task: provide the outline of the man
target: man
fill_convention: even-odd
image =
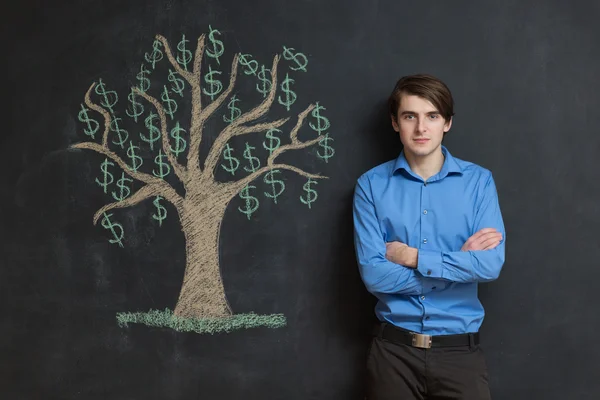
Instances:
[[[358,179],[354,197],[355,247],[361,275],[366,287],[378,300],[375,312],[381,323],[376,326],[367,361],[367,400],[414,399],[490,399],[487,370],[483,353],[479,345],[479,329],[484,317],[484,310],[477,296],[477,284],[498,279],[505,257],[504,228],[495,185],[491,172],[473,163],[454,158],[442,143],[443,136],[450,130],[454,113],[451,92],[443,82],[431,75],[415,75],[400,78],[389,99],[389,110],[394,130],[399,133],[403,149],[398,158],[373,168]]]

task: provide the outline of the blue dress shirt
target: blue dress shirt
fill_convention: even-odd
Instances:
[[[380,165],[363,174],[357,181],[354,196],[354,234],[356,254],[362,279],[366,287],[378,300],[375,310],[378,319],[412,331],[433,335],[478,332],[484,317],[484,310],[477,296],[477,284],[494,280],[498,277],[504,263],[506,235],[499,205],[495,184],[490,171],[475,164],[455,158],[442,146],[445,159],[440,172],[425,181],[412,171],[402,151],[397,159]],[[415,270],[386,260],[386,242],[399,241],[418,249],[418,265]],[[496,228],[504,237],[500,244],[492,250],[468,251],[460,250],[469,237],[483,228]]]

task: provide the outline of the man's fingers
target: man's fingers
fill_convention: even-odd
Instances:
[[[484,251],[491,247],[492,248],[496,247],[501,239],[501,235],[496,235],[486,239],[486,240],[482,242],[481,247]]]
[[[492,233],[497,233],[498,231],[494,228],[483,228],[475,233],[475,234],[470,237],[476,240],[482,237],[481,236]]]

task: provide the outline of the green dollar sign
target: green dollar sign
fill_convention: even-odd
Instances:
[[[276,169],[277,170],[272,170],[267,173],[264,178],[264,182],[272,187],[272,193],[264,192],[265,196],[273,199],[275,204],[277,204],[277,198],[282,194],[285,189],[285,185],[282,180],[274,179],[273,175],[276,173],[281,173],[281,171]],[[279,190],[276,190],[276,185],[279,185]]]
[[[133,182],[133,180],[126,177],[124,172],[123,171],[121,177],[117,182],[116,184],[119,189],[118,195],[114,190],[112,193],[113,198],[117,201],[121,201],[128,197],[130,194],[130,189],[127,185],[126,182]]]
[[[171,168],[169,164],[168,163],[163,161],[163,157],[167,158],[167,156],[163,154],[161,149],[159,149],[159,155],[154,159],[155,163],[158,167],[158,172],[157,172],[153,169],[152,173],[157,177],[164,179],[170,172]]]
[[[158,115],[151,112],[145,120],[145,125],[149,131],[149,137],[145,137],[144,135],[140,133],[140,136],[142,140],[150,144],[150,149],[153,150],[153,144],[160,139],[161,135],[160,129],[156,126],[154,124],[155,121],[159,121]]]
[[[95,133],[99,130],[99,123],[95,120],[89,117],[87,113],[89,110],[81,103],[81,110],[78,114],[78,119],[82,122],[87,124],[87,129],[84,129],[84,133],[92,138],[94,138]]]
[[[158,221],[160,227],[161,225],[162,227],[162,221],[166,219],[167,215],[167,211],[165,207],[160,204],[160,200],[162,200],[162,196],[157,196],[153,202],[153,203],[157,209],[157,213],[152,215],[152,218]]]
[[[185,151],[187,144],[185,140],[181,135],[180,132],[187,132],[182,128],[177,120],[175,127],[171,130],[170,135],[175,141],[175,147],[170,146],[170,150],[174,153],[177,158],[180,154]]]
[[[174,117],[174,114],[177,110],[178,107],[176,101],[170,98],[168,90],[166,86],[163,86],[164,90],[162,95],[161,98],[163,102],[166,106],[166,110],[165,111],[171,118],[172,121]]]
[[[268,130],[266,134],[266,139],[268,139],[268,143],[267,145],[267,141],[263,141],[263,147],[267,150],[269,151],[269,156],[271,156],[274,151],[278,148],[280,147],[280,145],[281,141],[279,137],[275,136],[275,132],[277,132],[281,133],[282,131],[276,128],[275,128]]]
[[[138,117],[143,114],[144,110],[144,108],[142,104],[136,101],[135,97],[135,93],[132,87],[131,92],[128,96],[128,99],[130,103],[130,108],[126,110],[127,115],[132,118],[134,118],[134,121],[137,122]]]
[[[326,110],[324,107],[320,106],[317,101],[316,105],[311,114],[316,120],[316,125],[309,121],[309,126],[318,133],[319,136],[325,131],[330,128],[330,124],[329,120],[325,117],[321,115],[321,110]]]
[[[130,170],[134,171],[135,172],[140,168],[143,163],[143,158],[136,154],[136,151],[140,149],[140,147],[136,146],[133,145],[132,141],[130,141],[130,145],[127,151],[127,156],[130,158],[131,162],[131,166],[128,166]]]
[[[249,54],[241,54],[239,57],[239,61],[240,65],[244,66],[248,69],[244,70],[245,75],[256,75],[258,68],[258,62],[255,60],[251,60],[252,56]]]
[[[289,74],[286,73],[286,79],[282,82],[281,87],[282,90],[285,94],[285,100],[282,100],[281,96],[278,97],[278,102],[285,107],[289,111],[292,104],[296,101],[297,97],[296,93],[290,89],[290,84],[295,82],[293,79],[289,78]]]
[[[191,62],[192,58],[192,53],[190,50],[186,49],[185,44],[190,41],[185,39],[185,35],[183,34],[182,36],[182,40],[178,43],[177,48],[179,50],[180,54],[178,54],[177,58],[177,62],[183,66],[186,71],[188,70],[187,65]]]
[[[210,65],[209,67],[209,71],[204,77],[205,81],[210,87],[209,91],[205,88],[202,89],[203,93],[210,96],[211,100],[214,100],[214,97],[222,91],[223,87],[222,83],[218,79],[212,78],[215,74],[219,75],[222,73],[219,71],[213,71]]]
[[[308,61],[306,56],[302,53],[298,52],[295,54],[291,51],[294,51],[294,48],[288,48],[285,46],[283,46],[284,51],[283,55],[286,60],[295,62],[298,67],[290,67],[290,69],[295,71],[300,70],[304,72],[307,72],[306,68]]]
[[[145,61],[152,64],[153,71],[155,68],[156,63],[163,59],[163,54],[159,47],[163,46],[159,40],[154,40],[153,45],[153,50],[151,54],[147,53],[145,53]]]
[[[121,146],[119,147],[124,148],[124,144],[128,139],[128,133],[126,130],[119,127],[119,121],[121,121],[121,118],[113,118],[113,119],[110,124],[110,129],[117,134],[118,138],[117,139],[113,139],[113,143],[116,145]]]
[[[245,144],[246,148],[243,153],[243,157],[247,160],[248,160],[250,166],[248,167],[244,167],[244,169],[248,172],[255,172],[260,166],[260,161],[258,157],[252,156],[251,151],[255,149],[255,147],[251,146],[247,143]]]
[[[248,220],[250,220],[251,215],[257,210],[259,206],[259,202],[257,198],[249,194],[249,189],[254,189],[257,187],[250,185],[246,185],[240,193],[240,197],[245,201],[245,209],[238,208],[239,211],[247,215]]]
[[[105,194],[106,192],[107,194],[107,188],[112,182],[113,184],[114,179],[113,175],[109,172],[108,171],[108,166],[114,166],[113,162],[108,161],[108,158],[105,158],[105,161],[101,163],[100,169],[103,174],[102,177],[102,181],[100,181],[97,177],[95,180],[97,184],[103,188]]]
[[[321,158],[327,163],[329,158],[333,157],[335,153],[334,149],[328,143],[329,141],[333,141],[334,139],[329,136],[328,132],[319,142],[319,146],[323,147],[323,152],[319,151],[317,151],[317,155]]]
[[[210,57],[216,59],[218,65],[220,66],[219,57],[223,55],[224,50],[224,46],[222,41],[215,39],[215,34],[222,35],[218,30],[214,29],[209,25],[209,39],[213,47],[212,50],[207,49],[206,54]]]
[[[110,111],[110,113],[114,115],[113,107],[115,106],[118,101],[118,96],[116,91],[108,90],[107,92],[105,84],[102,81],[102,79],[99,79],[99,83],[95,87],[95,92],[99,95],[103,97],[101,104]]]
[[[311,204],[316,200],[318,196],[317,192],[313,189],[311,188],[311,184],[317,184],[317,182],[309,178],[309,179],[303,186],[303,188],[306,193],[306,198],[300,196],[300,199],[303,203],[307,205],[309,209],[311,208]]]
[[[223,152],[223,156],[225,160],[229,162],[229,163],[228,167],[225,163],[221,164],[221,167],[226,171],[234,175],[240,164],[239,160],[231,155],[231,154],[233,150],[230,146],[228,142]]]
[[[104,218],[101,223],[104,228],[111,231],[115,239],[110,239],[109,242],[112,243],[118,243],[120,247],[124,247],[122,241],[124,233],[123,228],[119,223],[115,223],[111,222],[109,218],[113,215],[104,213]],[[117,235],[115,228],[116,228],[121,232]]]
[[[261,70],[258,74],[258,78],[260,82],[256,84],[256,90],[264,96],[262,97],[266,97],[270,91],[272,87],[271,77],[269,80],[266,76],[266,71],[267,73],[268,71],[270,75],[270,70],[265,68],[264,66],[261,66]]]
[[[241,116],[241,110],[237,107],[236,107],[235,103],[241,101],[235,96],[237,95],[233,95],[227,107],[229,110],[229,118],[227,115],[223,115],[223,119],[224,121],[229,123],[229,124],[233,123],[233,121]]]
[[[141,92],[145,93],[149,90],[150,86],[150,79],[145,76],[150,73],[146,68],[145,70],[144,64],[141,64],[140,72],[136,75],[137,80],[138,78],[139,84],[138,88]]]
[[[184,79],[177,78],[177,77],[174,72],[170,69],[169,72],[168,80],[173,83],[171,90],[175,93],[179,94],[182,98],[183,96],[183,91],[185,88],[185,84],[183,80]]]

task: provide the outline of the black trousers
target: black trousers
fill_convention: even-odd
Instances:
[[[491,400],[489,388],[487,368],[483,351],[478,344],[448,347],[434,347],[426,349],[418,348],[405,344],[391,342],[380,337],[374,336],[369,351],[367,363],[367,400],[418,400],[449,399],[474,400]]]

